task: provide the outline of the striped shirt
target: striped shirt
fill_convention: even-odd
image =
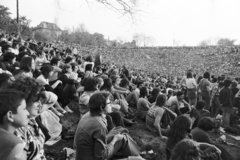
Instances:
[[[15,135],[21,138],[26,144],[25,148],[23,149],[26,151],[27,155],[27,160],[42,160],[46,159],[45,155],[44,154],[44,149],[45,137],[42,131],[35,120],[35,118],[31,118],[29,121],[28,125],[20,128],[15,131]]]

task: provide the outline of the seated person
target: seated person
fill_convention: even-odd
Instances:
[[[130,138],[126,138],[130,135],[124,134],[116,134],[112,137],[108,136],[107,124],[106,115],[112,112],[112,108],[110,104],[110,94],[105,92],[98,92],[91,96],[89,102],[89,106],[90,112],[88,112],[83,116],[78,125],[77,130],[75,136],[74,143],[76,147],[76,160],[95,160],[110,159],[119,151],[124,157],[133,156],[139,156],[139,148]]]
[[[148,99],[148,100],[150,103],[154,103],[156,100],[156,99],[160,93],[160,89],[161,88],[157,87],[153,89],[151,95]]]
[[[169,114],[173,115],[170,117],[176,117],[177,115],[167,108],[165,107],[166,103],[166,96],[162,94],[157,97],[156,104],[152,106],[146,116],[146,126],[149,130],[153,132],[157,132],[159,137],[162,139],[167,139],[167,132],[168,130],[166,129],[169,124],[169,121],[166,120],[167,115]]]
[[[166,152],[167,160],[169,160],[171,154],[173,149],[177,143],[185,138],[191,138],[190,131],[191,131],[191,127],[192,123],[191,118],[185,115],[181,115],[175,119],[172,124],[169,131],[168,132],[168,139],[166,145]]]
[[[0,147],[1,151],[0,154],[0,159],[3,160],[11,160],[15,159],[22,160],[26,160],[26,153],[24,149],[25,144],[18,137],[14,135],[14,131],[19,128],[27,125],[29,121],[28,117],[29,113],[26,109],[26,105],[25,96],[23,93],[16,90],[9,89],[7,90],[1,90],[0,93],[0,142],[1,140]]]
[[[203,117],[203,119],[202,117],[198,123],[198,127],[194,128],[191,132],[193,140],[197,141],[198,142],[202,142],[212,144],[219,148],[221,150],[222,154],[222,159],[234,160],[232,159],[234,159],[222,146],[218,145],[224,141],[220,138],[219,138],[214,141],[210,138],[209,133],[214,132],[215,127],[215,123],[213,119],[209,117]]]
[[[209,111],[205,109],[204,108],[206,103],[204,101],[200,100],[201,101],[198,101],[196,105],[196,109],[192,109],[190,112],[190,117],[192,118],[193,122],[192,130],[193,129],[196,127],[197,127],[198,122],[201,118],[205,117],[209,117],[211,116]]]
[[[190,139],[188,139],[186,138],[181,141],[174,147],[173,152],[171,158],[171,160],[206,160],[210,159],[215,160],[221,159],[217,158],[220,156],[221,152],[219,149],[212,145],[205,143],[198,143]],[[218,155],[218,157],[212,157],[213,153],[216,155]]]
[[[148,94],[148,90],[147,87],[141,87],[140,90],[140,96],[138,100],[137,107],[137,115],[140,119],[145,121],[146,116],[150,108],[150,104],[151,105],[148,101],[147,98]]]
[[[176,94],[176,96],[173,96],[169,98],[167,104],[171,110],[175,112],[175,114],[176,112],[178,116],[182,114],[186,113],[191,110],[191,108],[189,104],[190,103],[188,103],[184,100],[184,96],[183,92],[179,91]]]

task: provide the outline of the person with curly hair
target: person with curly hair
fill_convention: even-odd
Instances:
[[[191,118],[186,115],[181,115],[175,119],[172,124],[170,128],[170,130],[168,134],[168,139],[166,145],[166,151],[167,159],[169,160],[171,153],[173,149],[177,143],[185,138],[191,138],[191,134],[190,136],[192,122]]]
[[[205,143],[198,143],[193,140],[186,138],[177,143],[175,147],[173,149],[171,157],[171,160],[210,160],[208,159],[215,160],[221,160],[220,155],[221,155],[221,151],[219,149],[212,145]],[[214,159],[211,157],[212,153],[217,153],[215,154],[219,156]]]
[[[15,131],[15,135],[16,135],[22,139],[26,144],[25,148],[24,149],[27,153],[27,159],[33,159],[40,160],[45,158],[44,149],[44,144],[46,139],[45,135],[35,119],[38,115],[49,108],[52,104],[56,102],[56,97],[47,94],[47,92],[41,92],[42,86],[37,83],[34,79],[27,77],[23,78],[21,78],[16,80],[13,84],[8,87],[10,89],[16,89],[23,92],[25,95],[26,102],[27,108],[26,108],[30,115],[30,119],[28,124],[26,127],[22,127],[18,129]],[[42,105],[43,103],[47,105]]]

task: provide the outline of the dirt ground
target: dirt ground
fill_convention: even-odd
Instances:
[[[144,122],[140,120],[137,120],[137,124],[129,128],[129,133],[141,148],[141,152],[146,152],[141,156],[147,160],[164,160],[166,159],[165,150],[165,143],[158,138],[156,134],[149,132],[145,126]],[[48,160],[61,160],[62,157],[61,152],[65,147],[69,148],[73,148],[73,140],[67,140],[69,141],[61,140],[52,146],[47,146],[45,147],[45,151]],[[63,126],[64,126],[70,131],[75,131],[78,123],[79,121],[79,113],[77,109],[76,109],[77,104],[73,104],[73,105],[69,107],[75,111],[75,112],[71,114],[69,113],[64,116],[61,121],[62,121]],[[227,142],[233,143],[234,144],[238,146],[238,147],[234,146],[230,146],[223,144],[222,146],[236,158],[236,157],[240,157],[240,141],[236,141],[232,138],[228,136],[227,137]],[[216,138],[220,135],[216,134],[211,135],[214,138]],[[72,160],[75,158],[69,158]]]

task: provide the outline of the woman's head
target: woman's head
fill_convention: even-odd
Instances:
[[[171,125],[169,133],[169,139],[171,139],[174,144],[178,143],[178,142],[187,137],[189,137],[190,132],[191,130],[192,122],[191,118],[186,115],[181,115],[175,119]]]
[[[84,87],[84,91],[95,91],[99,88],[97,88],[98,84],[98,80],[95,78],[88,77],[85,82]]]
[[[92,95],[89,101],[89,105],[90,113],[92,116],[100,116],[98,115],[104,114],[111,113],[112,110],[111,109],[109,97],[110,96],[109,93],[105,92],[101,92],[103,91],[99,92],[98,92]]]
[[[157,97],[160,93],[160,89],[161,88],[157,87],[153,89],[151,94],[153,97]]]
[[[101,90],[105,90],[110,91],[112,87],[112,80],[109,78],[105,79],[104,78],[104,83],[102,87],[101,86]]]
[[[172,160],[201,160],[200,154],[200,150],[197,142],[194,141],[190,139],[185,139],[181,141],[180,141],[174,148],[172,152],[171,159]]]
[[[52,75],[53,71],[53,67],[51,65],[47,64],[48,65],[45,65],[42,67],[41,72],[45,79],[47,79]]]
[[[17,89],[17,90],[22,92],[26,95],[25,96],[27,107],[27,109],[32,117],[36,117],[39,113],[41,109],[41,104],[39,100],[40,100],[39,94],[42,88],[43,87],[32,78],[27,77],[23,78],[16,79],[14,83],[7,88]]]
[[[202,117],[198,123],[198,128],[199,128],[205,131],[210,131],[214,129],[215,125],[214,120],[212,118],[208,117],[203,117],[203,119]]]
[[[160,94],[156,99],[156,106],[164,106],[166,103],[167,98],[164,94]]]
[[[144,98],[148,96],[148,91],[147,87],[141,87],[140,90],[140,97]]]
[[[26,72],[29,72],[35,69],[35,63],[33,58],[28,56],[29,57],[23,57],[20,63],[20,69]]]

